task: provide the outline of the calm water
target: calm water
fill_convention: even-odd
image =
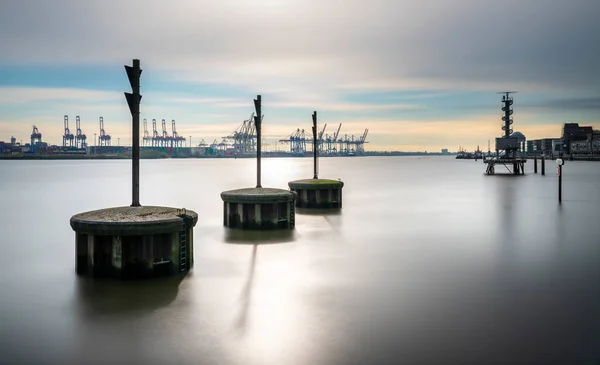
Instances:
[[[460,161],[450,157],[322,158],[321,177],[344,180],[344,208],[340,215],[296,215],[296,230],[290,235],[262,235],[228,232],[222,226],[221,191],[255,185],[255,160],[142,160],[141,165],[141,204],[191,208],[200,214],[195,231],[195,268],[185,278],[128,283],[81,279],[74,274],[74,234],[69,225],[69,217],[83,211],[130,204],[130,161],[0,161],[0,351],[2,363],[53,364],[57,363],[236,364],[594,364],[600,363],[600,163],[566,162],[562,206],[557,203],[557,179],[555,163],[547,163],[547,176],[533,175],[531,162],[526,165],[527,176],[485,176],[482,161]],[[287,188],[287,180],[312,177],[312,159],[268,159],[263,161],[263,186]],[[254,245],[262,239],[272,243]]]

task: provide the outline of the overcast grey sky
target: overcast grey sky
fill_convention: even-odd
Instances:
[[[370,127],[372,144],[400,149],[455,148],[460,144],[482,143],[500,133],[499,98],[494,92],[516,89],[515,124],[531,138],[545,137],[547,133],[559,134],[560,124],[567,120],[596,123],[600,120],[600,0],[512,0],[328,1],[318,0],[126,1],[4,0],[0,6],[0,112],[0,132],[28,135],[31,121],[40,124],[49,136],[59,136],[62,114],[90,112],[90,120],[105,114],[105,120],[114,120],[113,128],[127,138],[127,108],[124,100],[116,99],[94,107],[99,95],[81,96],[84,91],[112,92],[128,85],[121,65],[140,57],[146,80],[155,84],[144,92],[162,94],[150,105],[143,102],[142,109],[156,113],[147,118],[178,118],[180,129],[203,135],[203,126],[217,134],[238,125],[252,110],[251,98],[258,93],[265,95],[265,106],[271,105],[278,133],[290,134],[302,122],[308,127],[312,110],[330,105],[329,123],[345,122],[349,132],[357,134]],[[64,66],[85,67],[88,72],[106,80],[105,70],[113,68],[122,74],[123,83],[94,83],[93,75],[65,86],[58,78],[30,80],[31,70],[68,74]],[[15,88],[31,87],[31,95],[44,95],[40,88],[68,88],[61,100],[39,104],[36,112],[21,111],[10,97]],[[431,125],[458,124],[462,133],[447,130],[431,133]],[[198,102],[219,96],[230,104]],[[231,107],[231,102],[242,103],[247,99],[248,107]],[[77,110],[83,99],[90,103],[87,109]],[[422,125],[422,133],[432,138],[416,138]]]

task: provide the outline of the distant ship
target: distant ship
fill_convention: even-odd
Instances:
[[[461,147],[459,147],[459,149],[457,153],[455,158],[458,159],[483,159],[483,155],[482,151],[479,150],[479,145],[477,149],[475,152],[468,152]]]

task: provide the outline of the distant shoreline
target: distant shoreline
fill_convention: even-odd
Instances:
[[[131,160],[130,154],[88,154],[83,155],[65,154],[40,155],[22,154],[20,155],[0,155],[0,160],[97,160]],[[444,157],[456,157],[455,153],[446,154],[436,153],[414,152],[367,152],[363,155],[351,156],[337,155],[339,156],[326,155],[318,156],[321,158],[340,158],[381,157],[387,157],[402,156],[409,157],[413,156],[428,157],[433,157],[437,156]],[[151,154],[152,155],[140,156],[141,159],[235,159],[254,159],[255,155],[234,156],[230,155],[214,155],[192,156],[187,155],[173,156]],[[262,158],[312,158],[312,155],[306,155],[302,156],[296,155],[267,154],[262,154]],[[574,156],[572,161],[593,161],[600,162],[600,156]],[[552,160],[556,158],[547,157],[546,160]],[[563,159],[569,161],[568,156]],[[532,156],[526,159],[533,160]],[[457,159],[460,160],[470,160],[468,159]]]
[[[130,154],[87,154],[83,155],[67,154],[54,154],[50,155],[32,154],[21,154],[17,155],[0,155],[0,160],[91,160],[124,159],[131,160]],[[420,152],[368,152],[363,155],[355,156],[335,156],[323,155],[318,157],[323,158],[348,158],[376,156],[445,156],[449,157],[456,154],[427,153]],[[246,155],[242,156],[224,155],[220,156],[216,155],[192,156],[185,155],[181,156],[171,156],[159,155],[143,156],[142,154],[141,159],[184,159],[188,158],[201,159],[220,159],[255,158],[255,155]],[[263,153],[262,158],[284,158],[288,157],[297,158],[312,158],[312,155],[297,156],[295,155],[284,155]]]

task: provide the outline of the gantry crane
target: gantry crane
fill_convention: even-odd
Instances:
[[[153,127],[152,144],[153,147],[157,147],[160,146],[161,138],[159,134],[158,135],[156,119],[153,119],[152,122]]]
[[[82,133],[80,122],[80,116],[76,116],[76,127],[75,144],[76,148],[80,148],[85,149],[87,146],[87,141],[86,143],[87,138],[85,134]]]
[[[325,123],[322,130],[319,132],[317,138],[318,150],[321,155],[324,151],[324,140],[323,138],[325,130],[327,126],[327,124]]]
[[[173,119],[171,123],[172,127],[172,141],[174,145],[173,147],[182,147],[185,141],[185,139],[184,137],[179,135],[176,130],[176,123],[174,119]]]
[[[70,131],[68,125],[68,116],[64,114],[64,133],[62,139],[62,146],[65,147],[73,147],[74,136]]]
[[[223,143],[232,142],[234,149],[236,154],[248,154],[252,153],[256,151],[256,138],[257,138],[254,121],[254,113],[252,113],[249,119],[242,122],[242,123],[231,135],[223,137]]]
[[[164,147],[168,146],[170,140],[170,136],[168,135],[166,127],[166,123],[165,119],[162,119],[162,132],[161,139],[163,148]]]
[[[141,143],[145,146],[151,145],[152,138],[149,135],[149,133],[147,127],[147,120],[145,117],[143,120],[143,126],[144,130],[143,137],[143,143]]]
[[[111,138],[111,136],[106,133],[104,129],[104,124],[103,117],[99,117],[100,130],[99,141],[99,145],[102,146],[110,146]]]

